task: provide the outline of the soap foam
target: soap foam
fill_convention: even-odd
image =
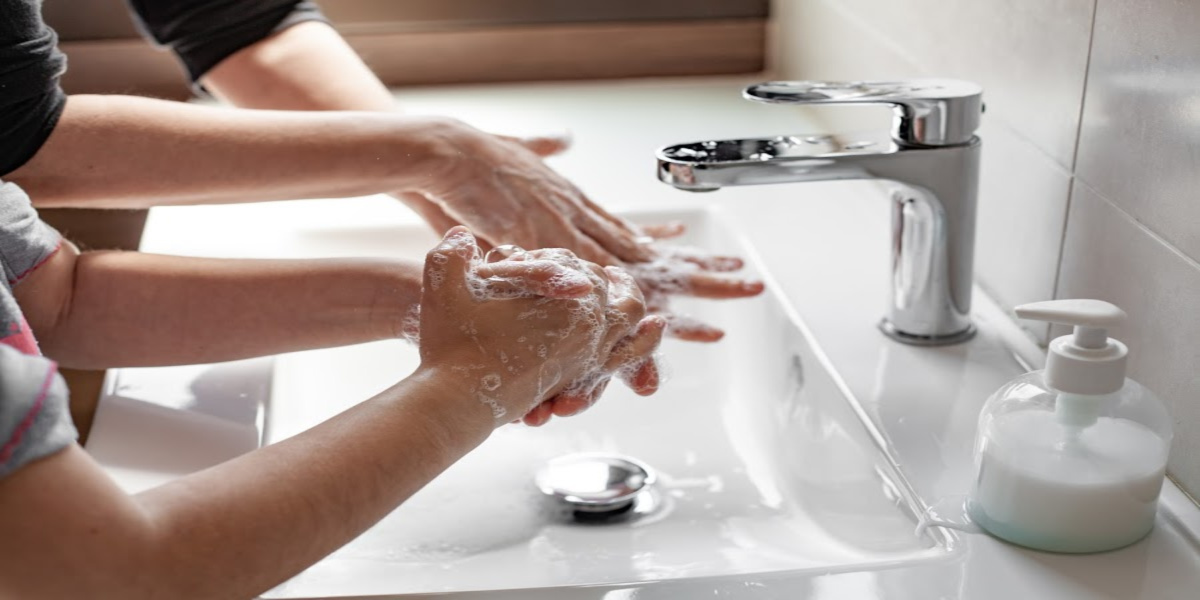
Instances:
[[[632,355],[619,359],[617,368],[611,371],[604,369],[609,357],[601,356],[607,331],[630,328],[629,316],[614,307],[636,292],[633,278],[610,286],[603,272],[564,249],[548,249],[529,252],[513,247],[505,261],[505,270],[510,276],[485,278],[478,275],[478,267],[495,258],[495,253],[481,258],[472,235],[464,231],[447,237],[431,257],[430,285],[435,288],[445,282],[445,276],[439,266],[447,264],[445,252],[453,252],[471,264],[464,278],[467,290],[476,301],[525,298],[533,299],[532,306],[517,315],[517,320],[549,320],[551,302],[567,308],[567,323],[560,329],[542,331],[547,340],[564,340],[577,335],[587,336],[582,350],[574,362],[580,374],[563,388],[563,392],[587,398],[616,374],[629,376],[644,364],[645,360]],[[557,299],[541,296],[534,292],[530,279],[536,272],[543,279],[547,269],[555,269],[555,274],[541,284],[553,291],[576,290],[589,283],[594,289],[609,289],[608,305],[600,306],[599,298],[594,294],[572,299]],[[496,398],[503,382],[499,374],[489,373],[472,386],[471,392],[479,402],[489,408],[499,424],[507,417],[507,411]],[[479,332],[474,322],[467,320],[459,324],[459,331],[472,340],[484,355],[490,354],[478,338]],[[550,384],[540,371],[538,394],[532,401],[535,406],[561,381],[561,373],[556,374]],[[637,267],[652,270],[662,286],[678,270],[664,263],[653,267]],[[529,343],[524,346],[542,361],[551,358],[551,343]],[[497,355],[501,365],[508,365],[509,356],[501,350]],[[678,281],[669,285],[677,288],[686,284],[687,276],[678,276]],[[520,372],[513,365],[504,369],[512,375]],[[419,337],[419,312],[413,318],[418,324],[416,337]],[[517,341],[524,344],[529,336],[523,335]],[[512,276],[512,270],[526,273]],[[560,357],[570,363],[571,357]]]

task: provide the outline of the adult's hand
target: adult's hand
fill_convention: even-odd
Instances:
[[[465,224],[475,232],[483,249],[508,243],[525,248],[566,248],[588,261],[607,266],[622,265],[634,276],[652,314],[661,314],[667,321],[670,334],[689,341],[718,341],[724,334],[719,328],[671,312],[669,301],[674,294],[714,299],[729,299],[755,296],[764,290],[761,282],[715,275],[740,270],[744,264],[739,258],[708,255],[700,251],[679,249],[659,244],[657,240],[681,235],[685,229],[679,223],[640,228],[604,210],[566,179],[543,163],[542,157],[564,151],[570,143],[563,137],[516,138],[489,134],[453,120],[446,120],[438,131],[442,156],[421,191],[403,194],[402,199],[438,231]]]

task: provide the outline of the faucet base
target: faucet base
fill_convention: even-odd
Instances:
[[[968,324],[967,328],[961,331],[944,335],[932,336],[914,335],[899,330],[886,318],[880,321],[878,326],[881,331],[890,338],[904,344],[920,346],[937,346],[957,344],[970,340],[976,333],[976,329],[973,324]]]

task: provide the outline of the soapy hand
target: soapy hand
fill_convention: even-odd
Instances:
[[[660,314],[667,320],[670,334],[689,341],[717,341],[724,335],[720,329],[670,312],[669,299],[676,294],[715,299],[728,299],[755,296],[764,290],[761,282],[721,277],[713,273],[733,272],[743,267],[740,258],[713,256],[697,251],[675,249],[657,244],[655,240],[682,235],[684,228],[680,223],[640,228],[603,210],[567,180],[544,164],[541,158],[564,151],[570,143],[563,137],[515,138],[488,134],[449,119],[438,131],[444,154],[424,190],[399,195],[438,232],[459,225],[468,225],[479,237],[482,248],[512,243],[525,248],[567,248],[584,260],[603,265],[624,267],[635,276],[652,314]]]
[[[531,425],[541,425],[553,415],[565,416],[579,412],[594,403],[613,375],[619,376],[639,394],[651,394],[657,389],[658,374],[653,355],[666,324],[658,317],[645,317],[645,304],[631,276],[615,268],[603,268],[580,260],[567,250],[555,249],[520,253],[508,259],[486,264],[472,234],[462,227],[451,229],[439,245],[427,255],[419,320],[421,368],[444,372],[451,385],[489,410],[497,425],[521,417]]]

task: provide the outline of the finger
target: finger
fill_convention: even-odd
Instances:
[[[476,274],[485,279],[489,292],[508,296],[532,294],[550,298],[565,299],[584,297],[592,291],[593,285],[590,279],[579,271],[558,263],[546,260],[504,260],[499,262],[480,265],[476,268]]]
[[[644,360],[635,368],[622,371],[619,376],[628,387],[638,395],[647,396],[655,393],[658,389],[660,381],[660,374],[656,358],[652,356]]]
[[[583,203],[593,214],[607,221],[616,227],[626,232],[635,237],[640,237],[646,235],[641,228],[620,217],[614,215],[593,201],[581,192],[578,192]]]
[[[614,372],[626,369],[634,369],[652,355],[661,342],[664,332],[668,325],[667,320],[660,316],[651,316],[643,319],[638,323],[633,333],[618,344],[610,354],[604,365],[604,371],[609,372]]]
[[[593,214],[583,213],[572,222],[584,233],[595,240],[606,250],[625,262],[645,262],[650,260],[654,257],[654,253],[648,246],[638,243],[636,234],[620,227],[608,220]]]
[[[677,237],[686,232],[686,226],[677,221],[662,224],[644,225],[640,227],[644,234],[657,240],[673,238]]]
[[[540,427],[550,420],[553,410],[552,401],[549,400],[541,403],[524,416],[522,420],[526,425],[534,427]]]
[[[610,298],[629,298],[639,305],[629,307],[639,313],[633,321],[640,321],[644,315],[645,305],[645,299],[635,279],[625,270],[615,266],[604,267],[605,276],[610,283]]]
[[[510,136],[497,136],[520,145],[542,157],[547,157],[559,154],[569,149],[572,144],[572,139],[569,133],[565,134],[522,137]]]
[[[606,378],[587,389],[573,392],[564,392],[552,399],[552,411],[555,416],[564,417],[576,415],[586,410],[596,403],[608,385],[609,379]]]
[[[584,260],[604,266],[621,264],[622,261],[603,247],[595,240],[584,234],[587,232],[577,232],[572,236],[573,240],[569,246],[572,251]]]
[[[609,352],[618,347],[624,338],[631,334],[647,313],[645,302],[635,280],[621,268],[609,266],[603,269],[609,283],[608,304],[605,308],[607,328],[601,348]]]
[[[667,334],[675,338],[687,341],[709,343],[721,340],[725,334],[722,330],[690,317],[667,314],[662,316],[667,322]]]
[[[728,279],[704,273],[692,273],[686,278],[687,284],[684,294],[701,298],[716,299],[725,299],[751,297],[761,294],[765,290],[763,282],[738,279]]]
[[[454,289],[466,288],[466,280],[474,262],[478,262],[479,250],[474,237],[466,227],[457,226],[450,229],[436,247],[428,252],[426,257],[423,282],[426,289],[435,291],[444,286]]]
[[[731,272],[739,270],[744,267],[744,262],[741,258],[729,256],[721,256],[711,255],[695,251],[675,251],[670,253],[670,257],[693,264],[706,271],[719,272]]]
[[[451,217],[437,204],[422,194],[413,192],[396,195],[400,200],[423,219],[434,231],[444,232],[455,226],[463,225],[459,221]]]

